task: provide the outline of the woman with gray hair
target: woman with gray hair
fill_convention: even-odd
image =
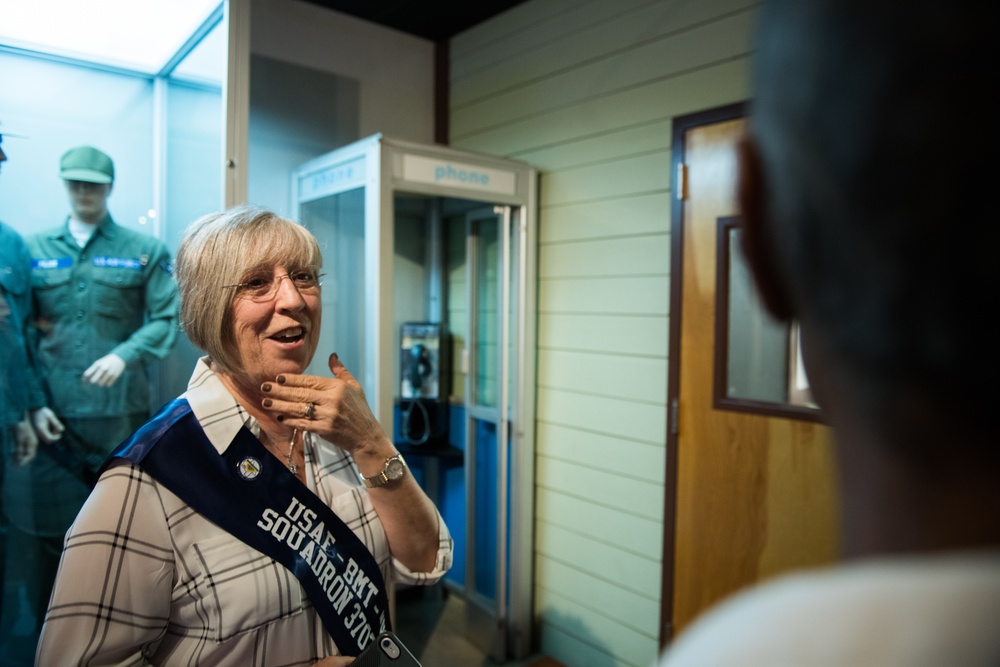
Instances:
[[[371,413],[361,387],[335,354],[328,360],[332,378],[303,374],[316,352],[321,320],[321,254],[313,235],[301,225],[260,209],[241,207],[196,220],[187,231],[175,261],[183,326],[191,341],[208,354],[198,362],[186,391],[111,454],[96,487],[70,530],[39,647],[37,665],[54,665],[346,665],[356,655],[388,627],[387,587],[394,582],[434,584],[451,565],[452,545],[446,526]]]

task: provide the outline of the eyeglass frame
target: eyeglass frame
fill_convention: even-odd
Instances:
[[[298,286],[291,274],[307,271],[304,267],[271,278],[269,292],[259,297],[240,293],[240,289],[247,290],[251,289],[250,285],[256,278],[240,283],[219,286],[224,289],[235,289],[234,297],[245,299],[258,303],[265,303],[274,299],[279,291],[281,280],[288,278],[296,290],[301,294],[306,290],[319,289],[322,285],[322,278],[327,274],[318,272],[318,267],[309,269],[313,272],[312,277],[315,281],[315,285]]]

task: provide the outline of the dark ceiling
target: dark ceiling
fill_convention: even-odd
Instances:
[[[467,29],[525,1],[520,0],[353,0],[306,0],[313,4],[318,5],[434,41],[444,41]]]

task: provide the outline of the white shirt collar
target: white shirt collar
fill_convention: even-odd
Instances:
[[[209,440],[220,454],[224,453],[242,426],[246,426],[256,434],[259,430],[256,420],[243,409],[210,368],[208,357],[202,357],[196,365],[188,384],[188,389],[184,395]]]
[[[70,215],[68,222],[68,230],[78,245],[82,248],[86,245],[89,240],[97,230],[97,225],[84,222]]]

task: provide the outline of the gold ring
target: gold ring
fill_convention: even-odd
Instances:
[[[314,418],[314,414],[315,404],[311,402],[307,402],[306,407],[305,418],[310,420]]]

